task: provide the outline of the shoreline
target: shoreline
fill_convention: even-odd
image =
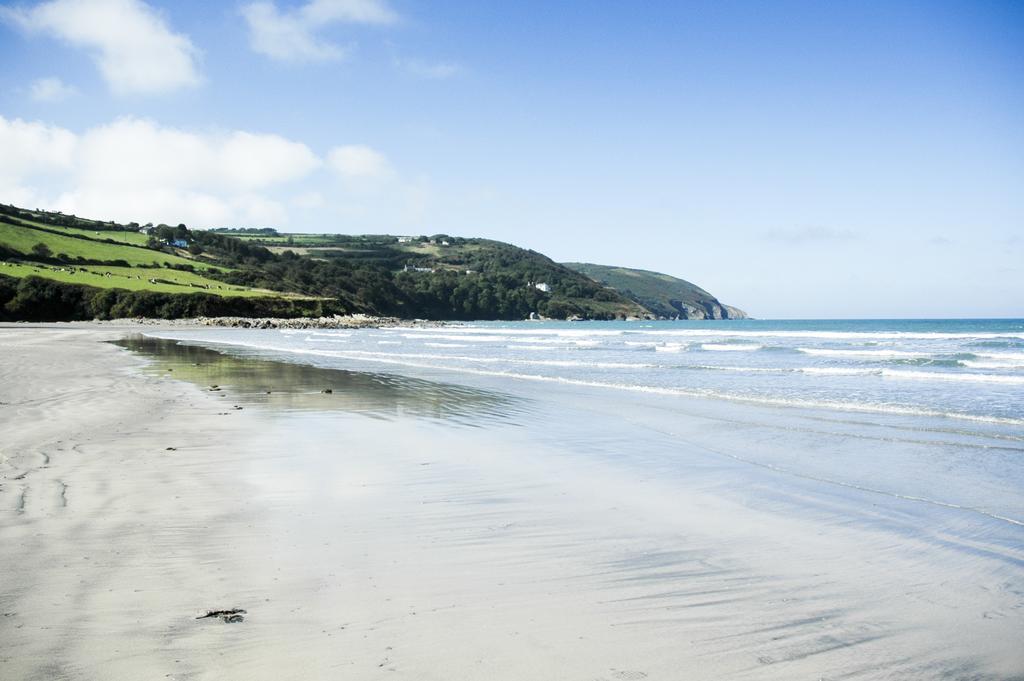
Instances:
[[[0,327],[0,418],[5,436],[0,452],[0,665],[17,679],[288,679],[339,678],[491,679],[556,678],[588,680],[741,678],[786,679],[848,674],[932,677],[969,669],[977,678],[1012,678],[1024,665],[1012,646],[1020,617],[1009,589],[1020,576],[1011,555],[986,563],[982,551],[943,548],[951,537],[893,533],[883,521],[959,523],[953,510],[933,511],[847,489],[826,496],[812,479],[756,493],[780,482],[766,472],[709,452],[727,442],[699,413],[671,419],[634,403],[590,399],[593,420],[609,421],[614,410],[629,418],[631,443],[644,431],[673,430],[668,462],[637,468],[598,452],[578,452],[524,429],[544,403],[503,407],[512,421],[464,422],[445,402],[444,385],[419,381],[402,388],[372,375],[324,394],[324,374],[259,360],[185,355],[175,362],[129,352],[108,342],[126,335],[118,326]],[[245,609],[242,622],[200,618],[209,610]],[[675,471],[684,456],[695,468]]]
[[[333,316],[310,316],[288,317],[207,316],[189,317],[178,320],[161,320],[151,317],[132,317],[121,320],[95,320],[91,322],[71,323],[76,324],[117,327],[122,326],[161,327],[214,327],[236,329],[378,329],[386,327],[403,328],[434,328],[446,326],[453,323],[433,320],[407,320],[394,316],[376,316],[369,314],[337,314]]]

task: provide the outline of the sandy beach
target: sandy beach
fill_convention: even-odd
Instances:
[[[680,455],[691,457],[685,477],[657,469],[624,469],[615,464],[611,441],[606,456],[579,457],[555,441],[520,434],[515,401],[480,391],[352,378],[327,394],[324,375],[280,372],[259,391],[251,389],[263,371],[254,362],[231,370],[249,376],[249,390],[239,391],[226,381],[215,390],[187,372],[209,360],[163,365],[110,343],[131,330],[67,326],[0,328],[0,678],[13,680],[57,679],[656,679],[1024,678],[1024,571],[1019,528],[991,519],[990,539],[961,540],[951,530],[964,521],[955,509],[919,507],[846,488],[825,493],[811,477],[776,488],[764,481],[771,472],[726,452],[719,420],[698,413],[669,421],[648,405],[579,400],[597,423],[616,414],[642,429],[671,431]],[[226,609],[245,609],[241,623],[199,616]],[[497,425],[461,417],[477,410]],[[292,380],[277,402],[276,388]]]

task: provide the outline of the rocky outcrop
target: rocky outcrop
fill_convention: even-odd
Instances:
[[[742,310],[738,308],[728,305],[723,304],[723,308],[727,314],[727,319],[749,319],[748,315]]]
[[[747,314],[738,308],[717,302],[704,302],[700,304],[685,303],[673,300],[670,305],[678,312],[679,319],[708,320],[747,319]],[[664,314],[661,318],[667,318]]]

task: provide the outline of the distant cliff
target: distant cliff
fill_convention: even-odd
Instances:
[[[660,318],[705,319],[745,319],[748,315],[738,308],[722,303],[710,293],[692,283],[666,274],[650,271],[585,263],[564,263],[565,266],[575,270],[606,286],[610,287],[647,309],[653,315]]]

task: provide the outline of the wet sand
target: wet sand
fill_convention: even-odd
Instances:
[[[776,489],[732,458],[702,458],[715,439],[705,421],[667,421],[650,409],[593,403],[596,420],[631,412],[634,424],[671,429],[704,473],[688,478],[614,465],[611,457],[583,458],[528,432],[529,410],[507,394],[422,381],[228,360],[196,350],[155,361],[107,342],[125,335],[115,328],[0,328],[0,668],[3,679],[657,679],[1024,678],[1024,557],[1013,526],[991,525],[998,549],[977,538],[969,551],[961,537],[898,531],[891,525],[954,527],[966,521],[953,509],[915,510],[846,489],[843,497],[823,493],[813,480]],[[245,609],[241,623],[202,617],[208,610]],[[630,448],[626,437],[608,448]]]

